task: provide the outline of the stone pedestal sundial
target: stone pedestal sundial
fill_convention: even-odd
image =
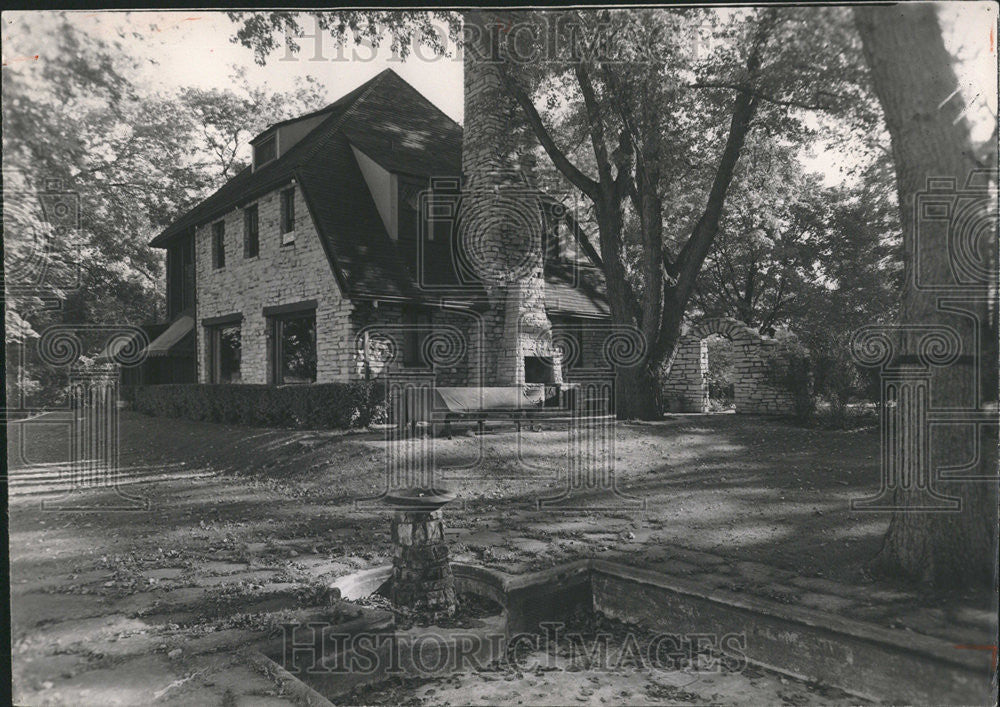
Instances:
[[[392,490],[383,498],[384,502],[395,509],[391,527],[393,550],[393,567],[390,600],[394,606],[413,610],[425,614],[432,620],[454,614],[457,608],[457,599],[444,532],[442,506],[455,499],[456,494],[448,489],[412,488]]]

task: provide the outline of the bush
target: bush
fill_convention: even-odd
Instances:
[[[770,384],[788,391],[792,395],[796,419],[809,420],[815,411],[816,403],[813,375],[813,366],[809,350],[793,337],[778,338],[778,344],[769,354],[765,362],[766,367],[765,380]]]
[[[364,381],[360,382],[284,386],[225,384],[174,384],[130,387],[122,397],[131,401],[134,410],[155,416],[172,417],[209,422],[239,424],[251,426],[333,429],[360,427],[386,420],[385,388],[380,382]]]
[[[818,428],[834,430],[860,430],[864,429],[877,430],[879,426],[879,412],[876,405],[869,403],[864,403],[838,406],[831,403],[818,408],[812,422]]]

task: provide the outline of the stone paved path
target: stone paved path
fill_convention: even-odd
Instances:
[[[238,650],[274,631],[278,623],[327,603],[323,587],[335,577],[389,562],[388,512],[354,505],[352,500],[378,491],[384,443],[375,435],[255,430],[125,416],[120,489],[150,499],[149,511],[84,513],[40,510],[40,501],[66,492],[99,506],[116,500],[114,491],[73,489],[47,430],[27,445],[34,465],[14,464],[9,481],[15,698],[20,704],[288,704],[296,701],[275,680],[241,657]],[[464,501],[445,510],[454,558],[518,573],[590,555],[641,566],[706,585],[812,607],[961,644],[993,643],[996,613],[982,595],[933,597],[867,579],[852,559],[873,551],[885,521],[851,518],[844,501],[870,484],[875,447],[867,437],[851,448],[835,435],[763,425],[760,421],[707,419],[660,427],[622,426],[618,448],[624,486],[653,500],[645,513],[582,510],[558,514],[534,509],[531,499],[558,483],[551,477],[519,479],[507,473],[516,435],[502,430],[486,435],[482,474],[495,477],[457,484]],[[442,459],[468,455],[480,439],[440,440]],[[558,450],[559,431],[532,432],[532,451]],[[846,450],[840,459],[830,461],[832,449]]]

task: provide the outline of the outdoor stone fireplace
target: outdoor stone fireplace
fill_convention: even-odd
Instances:
[[[516,122],[520,119],[519,109],[504,89],[493,58],[503,47],[490,41],[489,29],[496,26],[496,17],[492,12],[474,11],[466,14],[465,23],[478,25],[485,31],[471,34],[473,41],[464,53],[466,121],[462,145],[463,193],[459,235],[469,268],[485,287],[489,307],[482,319],[483,370],[469,383],[490,386],[511,386],[526,383],[526,356],[551,357],[551,326],[545,310],[545,283],[543,273],[543,234],[545,222],[530,153],[518,154]],[[555,369],[548,383],[559,382],[557,365]]]
[[[524,367],[524,382],[528,384],[552,384],[556,382],[555,377],[555,370],[552,356],[525,356],[523,365]]]

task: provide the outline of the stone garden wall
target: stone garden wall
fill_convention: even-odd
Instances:
[[[663,399],[668,410],[682,412],[709,412],[708,360],[707,337],[718,334],[728,338],[733,344],[736,357],[735,405],[737,413],[785,415],[795,413],[794,398],[790,392],[768,381],[769,360],[778,344],[776,340],[761,335],[738,320],[727,318],[707,320],[687,332],[680,339],[663,387]]]

